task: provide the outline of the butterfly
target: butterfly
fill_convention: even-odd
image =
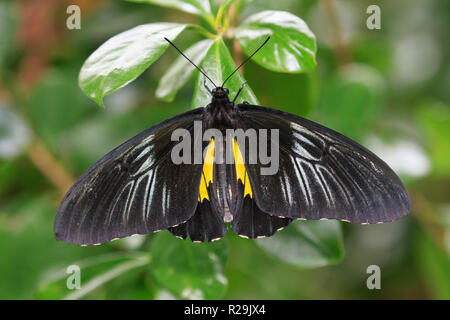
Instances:
[[[235,102],[243,86],[232,101],[229,97],[229,91],[224,85],[231,75],[220,85],[211,90],[211,103],[206,106],[191,110],[164,121],[140,133],[108,153],[85,172],[70,189],[61,202],[54,222],[54,232],[57,240],[83,245],[99,244],[136,234],[145,234],[168,229],[174,236],[196,242],[213,241],[221,238],[228,232],[227,223],[235,234],[248,238],[269,237],[295,220],[311,220],[334,219],[360,224],[390,222],[410,212],[410,196],[399,178],[389,166],[374,154],[353,140],[335,131],[299,116],[267,107]],[[239,142],[236,138],[225,135],[225,139],[203,139],[204,133],[211,129],[224,133],[228,129],[247,131],[277,130],[277,140],[266,134],[272,152],[277,151],[278,168],[273,174],[262,174],[261,168],[266,164],[261,160],[251,161],[251,144]],[[194,148],[183,151],[183,156],[194,158],[195,145],[200,147],[204,155],[198,163],[174,163],[173,152],[178,143],[171,138],[177,130],[185,133],[185,138]],[[219,150],[229,150],[233,161],[218,161]],[[195,123],[203,124],[200,133],[196,132]],[[267,42],[269,38],[251,56],[238,67],[235,72]],[[207,75],[196,66],[211,82]],[[166,39],[183,55],[179,49]]]

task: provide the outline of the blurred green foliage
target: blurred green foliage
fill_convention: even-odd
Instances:
[[[450,7],[446,0],[381,2],[382,30],[368,30],[365,25],[369,1],[255,0],[218,1],[212,0],[161,1],[143,0],[126,1],[106,0],[80,3],[82,11],[82,30],[66,30],[64,4],[54,1],[54,24],[26,20],[30,10],[49,10],[47,6],[30,7],[0,0],[0,110],[5,108],[28,127],[29,137],[18,135],[15,125],[0,125],[0,288],[0,298],[31,298],[46,299],[77,298],[100,299],[241,298],[270,299],[347,298],[377,299],[382,298],[450,298],[450,203],[450,119],[449,96],[450,66],[448,38]],[[143,24],[169,22],[188,26],[175,42],[184,50],[203,40],[204,56],[194,56],[215,82],[221,80],[265,38],[265,33],[249,41],[252,31],[259,26],[266,31],[279,26],[251,22],[259,13],[268,10],[286,11],[304,20],[318,40],[311,49],[318,52],[302,69],[287,70],[272,64],[273,46],[243,67],[248,85],[240,97],[310,118],[345,134],[367,146],[384,159],[400,174],[411,194],[413,205],[412,215],[390,224],[365,226],[330,222],[296,222],[273,237],[254,241],[240,238],[229,232],[225,238],[211,244],[194,244],[174,238],[167,232],[118,240],[101,246],[83,247],[57,242],[53,235],[53,220],[62,192],[49,177],[52,170],[36,160],[33,147],[39,142],[71,176],[77,177],[109,150],[148,127],[206,101],[202,77],[172,50],[158,52],[159,59],[144,71],[154,58],[143,57],[143,67],[114,87],[123,89],[103,92],[105,109],[98,108],[78,87],[78,74],[84,61],[105,41],[117,34]],[[366,267],[378,264],[382,271],[382,290],[368,290]],[[68,290],[66,268],[71,264],[80,265],[82,290]],[[330,2],[335,3],[344,45],[335,43],[336,26],[330,23]],[[227,26],[243,26],[233,34],[230,27],[223,40],[210,37]],[[245,78],[239,74],[229,81],[230,92],[235,92]],[[23,146],[12,155],[3,156],[9,145]],[[406,141],[408,147],[394,154],[391,148]],[[41,37],[40,46],[30,45],[34,37]],[[37,17],[45,16],[44,12],[33,12]],[[373,136],[379,142],[372,146]],[[122,84],[137,79],[123,88]],[[169,8],[153,5],[163,3]],[[424,40],[425,45],[414,40]]]

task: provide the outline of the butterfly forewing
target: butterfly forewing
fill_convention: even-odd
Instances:
[[[279,155],[279,171],[273,175],[262,175],[260,170],[262,163],[250,164],[247,156],[246,165],[257,206],[263,211],[275,216],[297,219],[336,219],[359,223],[374,223],[392,221],[408,213],[410,205],[408,193],[395,173],[378,157],[354,141],[332,130],[300,117],[270,108],[243,104],[237,106],[240,111],[239,126],[244,129],[279,129],[278,147]]]
[[[171,140],[171,134],[176,129],[183,128],[191,133],[192,145],[199,142],[193,132],[193,122],[202,118],[203,108],[199,108],[172,118],[144,131],[107,154],[82,175],[65,196],[58,210],[54,226],[56,238],[66,242],[86,245],[101,243],[134,234],[143,234],[165,229],[182,223],[190,219],[196,209],[202,168],[202,164],[174,164],[171,158],[171,151],[176,142]]]

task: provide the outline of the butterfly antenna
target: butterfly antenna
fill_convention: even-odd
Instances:
[[[173,43],[168,39],[165,37],[163,38],[170,44],[186,59],[196,68],[215,86],[213,87],[217,87],[213,81],[212,81],[210,77],[207,76],[205,72],[192,61]]]
[[[270,35],[253,53],[238,66],[225,80],[222,85],[222,88],[228,80],[232,75],[236,72],[247,62],[269,41],[270,37]]]

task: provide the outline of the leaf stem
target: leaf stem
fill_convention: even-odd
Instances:
[[[187,27],[198,32],[204,36],[211,39],[216,39],[217,37],[217,35],[212,33],[208,31],[204,28],[199,25],[196,25],[192,24]]]
[[[417,190],[412,191],[412,201],[413,207],[412,211],[424,231],[438,247],[444,251],[448,250],[445,239],[445,227],[442,223],[437,214],[434,210],[432,206],[423,194]]]
[[[41,141],[36,137],[34,137],[33,141],[28,149],[27,154],[32,163],[38,168],[41,172],[59,191],[63,196],[70,187],[75,181],[71,174],[63,167],[49,151]]]
[[[217,25],[216,24],[216,19],[215,21],[214,16],[207,12],[203,10],[202,11],[202,15],[201,15],[210,26],[214,29],[216,29]]]

